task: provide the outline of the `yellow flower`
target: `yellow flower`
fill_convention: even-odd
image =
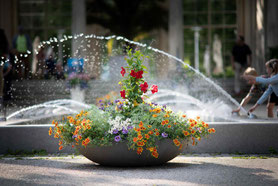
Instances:
[[[154,119],[156,117],[158,116],[155,114],[153,114]]]

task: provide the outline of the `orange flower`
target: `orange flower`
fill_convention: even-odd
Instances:
[[[62,141],[60,139],[59,144],[59,146],[62,145]]]
[[[145,143],[140,141],[136,143],[138,144],[136,145],[140,146],[144,146],[145,144]]]
[[[145,138],[148,139],[151,137],[147,134],[145,134]]]
[[[53,126],[55,124],[55,120],[53,120],[52,122]]]
[[[153,130],[158,131],[158,129],[156,128]]]
[[[143,130],[146,130],[146,128],[144,127],[140,128]]]
[[[200,116],[197,116],[196,119],[199,120],[200,118]]]
[[[187,131],[183,131],[183,134],[186,136],[190,135],[189,134],[189,132]]]
[[[161,125],[165,125],[165,123],[167,122],[163,121],[162,120]]]
[[[167,114],[165,114],[164,117],[169,117],[169,115]]]
[[[155,114],[153,114],[154,119],[156,117],[158,116]]]
[[[182,143],[181,145],[180,143],[179,150],[181,150],[183,146]]]
[[[143,136],[139,134],[138,137],[139,141],[140,140],[144,137]]]
[[[87,129],[90,130],[91,128],[91,127],[88,123],[87,125]]]
[[[133,138],[133,142],[137,142],[138,139],[135,137]]]
[[[155,151],[154,150],[154,149],[155,148],[151,147],[147,149],[151,152]]]
[[[137,150],[137,154],[141,154],[143,150],[143,148],[142,147],[138,147]]]
[[[154,132],[153,131],[149,131],[148,134],[152,135]]]
[[[82,136],[78,135],[78,139],[81,140],[82,138]]]
[[[168,124],[169,122],[169,120],[165,120],[165,123]]]
[[[72,145],[72,149],[73,148],[76,146]]]
[[[59,134],[58,136],[57,132],[54,136],[54,138],[59,138]]]
[[[158,132],[157,131],[155,135],[158,136],[161,134]]]
[[[208,132],[211,133],[211,129],[208,129]]]
[[[148,125],[148,128],[152,128],[152,126],[150,125]]]
[[[60,145],[59,150],[62,150],[63,148],[63,146],[61,146]]]
[[[213,128],[211,128],[211,132],[215,133],[215,129]]]
[[[182,115],[183,118],[186,118],[186,115]]]
[[[153,150],[152,155],[153,157],[158,158],[158,153],[154,151]]]
[[[143,122],[141,121],[140,120],[139,127],[143,127]]]
[[[87,144],[91,141],[90,140],[89,138],[86,138],[85,141]]]
[[[195,132],[195,130],[192,130],[191,133],[194,134]]]
[[[166,126],[169,128],[171,128],[171,125]]]
[[[176,146],[180,146],[181,144],[178,139],[174,139],[173,141]]]
[[[49,134],[51,137],[52,133],[52,128],[50,126],[49,130]]]

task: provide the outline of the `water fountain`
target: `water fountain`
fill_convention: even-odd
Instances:
[[[62,61],[65,65],[68,59],[74,57],[80,59],[82,58],[85,62],[84,67],[84,72],[89,74],[95,79],[88,82],[90,88],[86,90],[86,104],[96,104],[96,98],[103,96],[113,90],[119,90],[119,87],[115,86],[115,82],[119,81],[120,77],[117,73],[120,71],[120,67],[124,65],[123,61],[124,51],[123,49],[127,44],[134,47],[150,57],[146,64],[151,72],[147,78],[151,82],[158,83],[162,90],[156,97],[152,97],[149,99],[160,103],[171,104],[172,107],[185,111],[193,104],[198,108],[199,113],[203,111],[207,112],[211,116],[209,109],[206,105],[213,105],[213,102],[223,105],[222,111],[218,110],[221,114],[214,112],[215,116],[220,114],[224,121],[231,119],[230,112],[232,108],[238,106],[238,102],[235,100],[217,84],[192,67],[181,60],[167,53],[138,42],[134,42],[118,36],[112,36],[106,37],[91,35],[85,35],[82,34],[73,36],[65,36],[61,39],[54,38],[41,42],[38,48],[52,47],[54,50],[62,45],[63,47],[63,59],[56,58],[56,61]],[[42,108],[41,105],[46,105],[40,101],[35,100],[37,96],[35,90],[27,87],[25,91],[28,93],[29,97],[25,95],[21,96],[15,94],[15,100],[21,99],[23,104],[18,105],[24,108],[14,114],[10,114],[7,119],[11,119],[16,116],[17,118],[21,117],[17,113],[21,113],[29,111],[36,112],[34,108]],[[66,82],[56,80],[60,87],[46,87],[53,97],[45,101],[49,101],[61,98],[60,91],[65,91],[65,86],[61,84]],[[68,42],[75,42],[78,40],[83,44],[73,53],[68,46]],[[35,88],[44,90],[46,85],[55,82],[50,80],[43,85]],[[107,41],[113,41],[113,46],[107,47]],[[46,92],[44,95],[38,95],[41,97],[48,96]],[[63,95],[63,98],[68,98],[68,95]],[[27,117],[28,113],[20,115]],[[51,109],[55,107],[44,107],[45,108]],[[57,54],[54,56],[62,56]],[[39,104],[39,106],[32,106]],[[31,106],[31,108],[25,108]],[[32,113],[30,116],[33,117]]]
[[[24,84],[24,92],[21,88],[23,82],[15,82],[13,93],[14,105],[9,112],[7,119],[11,121],[15,121],[14,124],[20,124],[22,119],[28,119],[24,122],[30,124],[32,120],[39,124],[39,122],[47,123],[51,120],[43,120],[43,118],[58,119],[65,115],[73,113],[88,108],[90,104],[97,104],[97,100],[104,97],[109,98],[108,94],[113,91],[119,92],[120,89],[117,83],[120,79],[119,73],[123,64],[126,46],[134,48],[149,56],[145,63],[150,73],[146,76],[147,81],[159,86],[159,92],[155,95],[149,95],[149,101],[155,102],[159,104],[166,104],[176,111],[180,110],[185,113],[190,117],[200,116],[214,127],[224,134],[230,135],[237,130],[249,133],[248,130],[257,132],[255,128],[249,128],[249,124],[254,123],[258,126],[262,124],[255,121],[250,121],[247,117],[236,117],[231,115],[232,108],[235,108],[240,104],[233,98],[215,82],[179,59],[163,51],[154,48],[145,44],[134,42],[119,36],[111,36],[105,37],[101,36],[78,34],[80,35],[68,36],[64,35],[62,39],[52,38],[47,41],[40,42],[39,48],[52,47],[56,52],[61,45],[63,54],[57,54],[54,56],[63,56],[55,60],[64,63],[64,70],[70,70],[65,68],[69,58],[84,59],[83,72],[89,74],[91,79],[88,82],[88,87],[85,91],[85,103],[81,103],[70,99],[70,95],[66,85],[66,80],[57,80],[53,77],[48,80],[29,80],[28,84]],[[228,146],[224,144],[217,146],[213,149],[208,149],[206,144],[198,146],[202,151],[213,152],[225,151],[226,152],[233,151],[233,147]],[[70,44],[78,41],[81,44],[76,51],[71,51]],[[224,138],[222,134],[219,138],[207,143],[215,143],[219,144]],[[246,134],[240,134],[237,141],[229,145],[236,145],[238,140],[242,140]],[[263,125],[269,124],[273,127],[273,122],[264,120]],[[223,129],[228,126],[233,128],[226,131]],[[27,130],[23,125],[21,129]],[[234,138],[228,136],[228,140]],[[254,147],[246,151],[252,151]],[[269,130],[264,128],[260,131]],[[247,115],[244,109],[243,114]],[[49,127],[49,125],[39,127]],[[192,149],[198,152],[198,149]],[[277,134],[273,134],[275,138]],[[57,149],[53,142],[53,146]]]

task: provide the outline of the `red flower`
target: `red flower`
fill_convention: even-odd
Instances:
[[[141,89],[141,90],[143,93],[147,92],[148,86],[147,82],[143,82],[145,83],[140,85]]]
[[[136,77],[137,73],[133,70],[132,69],[130,74],[132,77]]]
[[[143,78],[142,74],[143,76],[143,71],[140,71],[136,72],[133,70],[132,69],[130,74],[131,76],[137,78],[135,79],[139,79]]]
[[[152,88],[152,90],[151,91],[153,95],[155,93],[158,92],[158,86],[157,85],[153,85]]]
[[[143,71],[138,71],[136,74],[136,78],[139,79],[143,78],[142,74],[143,76]]]
[[[125,90],[121,90],[123,91],[120,91],[121,96],[124,100],[126,98],[125,95]]]
[[[126,70],[122,67],[121,66],[121,70],[122,68],[121,73],[124,78],[124,74],[126,73]]]

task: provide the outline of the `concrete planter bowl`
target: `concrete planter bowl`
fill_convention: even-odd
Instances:
[[[103,146],[105,147],[93,146],[81,147],[78,149],[80,153],[90,160],[101,165],[106,166],[134,167],[135,166],[151,166],[160,165],[164,164],[177,156],[187,147],[187,142],[185,139],[182,143],[183,145],[182,149],[174,145],[173,141],[168,139],[159,141],[157,144],[158,146],[158,151],[159,155],[158,158],[151,156],[150,152],[144,149],[141,155],[138,155],[135,150],[129,150],[126,142],[119,143],[115,143],[111,146]]]

